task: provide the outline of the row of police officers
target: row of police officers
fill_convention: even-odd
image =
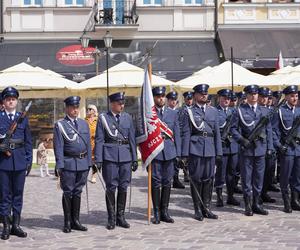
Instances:
[[[215,187],[218,207],[224,206],[222,191],[226,183],[228,205],[240,206],[240,202],[233,196],[237,189],[238,176],[240,175],[245,206],[245,215],[250,216],[254,213],[267,215],[268,211],[264,209],[263,202],[274,202],[267,192],[272,188],[276,164],[281,167],[276,170],[280,173],[280,186],[284,203],[284,212],[290,213],[294,210],[300,210],[300,110],[298,106],[298,87],[293,85],[286,87],[283,91],[285,101],[278,104],[278,100],[273,100],[273,93],[267,88],[260,88],[256,85],[245,86],[243,94],[237,95],[229,89],[221,89],[218,93],[218,103],[216,107],[212,106],[208,99],[209,86],[205,84],[195,85],[194,90],[183,93],[184,103],[182,107],[176,108],[178,94],[174,92],[166,93],[166,87],[154,87],[152,91],[157,115],[171,133],[162,132],[165,147],[155,158],[152,163],[152,196],[154,215],[152,222],[158,225],[161,221],[173,224],[174,220],[170,215],[168,210],[172,183],[174,188],[184,188],[178,177],[179,168],[183,170],[185,177],[190,183],[191,194],[195,211],[194,218],[201,221],[205,218],[215,219],[219,217],[211,211],[212,192]],[[110,110],[101,114],[98,119],[95,137],[95,146],[92,151],[89,126],[84,120],[79,118],[80,96],[71,96],[65,99],[65,117],[54,124],[54,149],[56,160],[56,167],[63,192],[62,203],[64,214],[64,232],[69,233],[73,230],[88,231],[80,222],[81,191],[87,183],[88,172],[92,165],[101,181],[101,173],[105,183],[105,197],[108,217],[106,229],[114,229],[116,225],[125,228],[131,227],[125,218],[125,208],[128,188],[134,171],[138,169],[135,126],[131,116],[124,111],[125,101],[125,93],[120,92],[110,95]],[[26,173],[30,172],[32,161],[32,144],[27,117],[20,119],[22,113],[16,112],[19,94],[15,88],[9,87],[2,91],[3,110],[0,115],[0,213],[3,224],[1,238],[5,240],[14,235],[21,237],[27,236],[20,226],[20,220],[23,201],[23,193]],[[16,124],[16,129],[12,130],[12,124]]]

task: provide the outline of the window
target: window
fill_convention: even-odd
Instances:
[[[203,2],[203,0],[185,0],[185,4],[202,4]]]
[[[143,4],[146,5],[162,5],[162,0],[143,0]]]
[[[42,0],[24,0],[24,5],[42,5]]]
[[[84,5],[84,0],[65,0],[65,5]]]

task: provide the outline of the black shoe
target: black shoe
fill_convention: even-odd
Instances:
[[[178,175],[174,175],[173,182],[173,188],[180,189],[184,189],[185,187],[183,183],[181,182],[180,181]]]
[[[184,172],[184,182],[188,183],[189,182],[189,178],[186,172]],[[187,170],[186,169],[186,171],[187,171]]]
[[[25,238],[27,237],[27,233],[23,231],[21,227],[20,226],[20,215],[18,214],[14,214],[13,217],[13,222],[10,234],[13,235],[17,236],[18,237]]]
[[[80,231],[87,231],[88,229],[80,223],[79,218],[80,213],[81,197],[75,196],[73,196],[72,199],[71,215],[72,215],[71,229],[77,230]]]
[[[161,198],[161,204],[160,208],[161,208],[160,220],[165,222],[168,223],[174,223],[174,221],[170,216],[168,212],[169,201],[170,197],[171,188],[169,187],[162,187]]]
[[[159,211],[160,203],[160,188],[152,188],[152,198],[153,206],[154,216],[152,220],[152,223],[155,224],[160,224],[160,209]]]
[[[278,188],[275,184],[271,184],[271,186],[270,184],[268,190],[274,192],[280,192],[280,188]]]
[[[263,202],[268,203],[276,203],[276,200],[274,198],[270,197],[270,195],[266,193],[265,193],[261,195],[261,198]]]
[[[247,216],[253,216],[252,205],[252,200],[251,196],[244,195],[245,209],[244,215],[245,214]]]
[[[284,207],[283,211],[286,213],[292,213],[291,203],[289,195],[289,193],[287,192],[283,193],[282,194],[283,201],[284,203]]]
[[[201,183],[194,183],[194,185],[191,184],[191,194],[194,206],[194,212],[195,210],[194,218],[199,221],[203,221],[204,217],[201,210],[201,204],[200,197],[201,191],[199,190],[202,190]]]
[[[229,195],[228,193],[227,201],[226,204],[229,205],[236,206],[240,206],[240,202],[232,195],[234,194]]]
[[[8,216],[4,216],[3,218],[2,216],[3,228],[1,236],[1,239],[4,240],[8,240],[10,236],[10,222]]]
[[[291,194],[291,206],[292,210],[300,211],[299,193],[296,191],[292,191]]]
[[[63,232],[66,233],[70,233],[71,231],[71,201],[71,197],[67,196],[63,194],[62,199],[62,203],[64,215],[64,225]]]
[[[202,184],[202,198],[203,204],[202,211],[203,215],[205,218],[214,219],[218,219],[218,216],[213,213],[210,209],[211,201],[212,197],[213,183],[212,179],[205,181]]]
[[[216,188],[217,199],[216,203],[216,207],[223,207],[224,205],[223,201],[222,188]]]
[[[127,193],[125,192],[118,192],[117,199],[117,214],[116,225],[125,228],[130,228],[130,224],[125,220],[125,211],[126,201]]]
[[[234,193],[240,194],[244,194],[243,193],[242,189],[238,186],[235,186],[233,189]]]
[[[253,213],[259,214],[262,215],[268,215],[268,211],[263,208],[261,200],[259,196],[257,196],[253,198],[253,203],[252,207]]]
[[[109,230],[113,230],[115,227],[115,193],[111,191],[106,191],[106,203],[108,215],[108,220],[106,228]]]

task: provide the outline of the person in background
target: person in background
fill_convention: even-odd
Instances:
[[[48,165],[48,160],[47,158],[48,154],[48,150],[47,148],[49,144],[49,138],[43,138],[38,146],[37,153],[37,163],[40,167],[40,176],[43,177],[45,176],[44,173],[44,168],[46,172],[46,176],[51,176],[50,175]]]
[[[94,161],[94,155],[95,139],[95,135],[97,126],[98,116],[98,111],[96,106],[92,104],[89,104],[87,108],[87,114],[85,119],[89,126],[91,139],[90,137],[92,153],[92,161]],[[92,168],[92,172],[91,183],[96,183],[96,179],[97,167],[93,165]]]

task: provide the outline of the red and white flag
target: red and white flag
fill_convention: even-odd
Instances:
[[[163,150],[164,146],[164,141],[161,134],[161,124],[156,112],[152,91],[151,85],[147,67],[144,74],[144,80],[142,88],[139,111],[139,116],[137,130],[137,137],[136,139],[140,149],[142,160],[142,166],[147,167],[156,156]]]
[[[284,64],[281,50],[280,52],[276,62],[276,69],[278,70],[284,68]]]

